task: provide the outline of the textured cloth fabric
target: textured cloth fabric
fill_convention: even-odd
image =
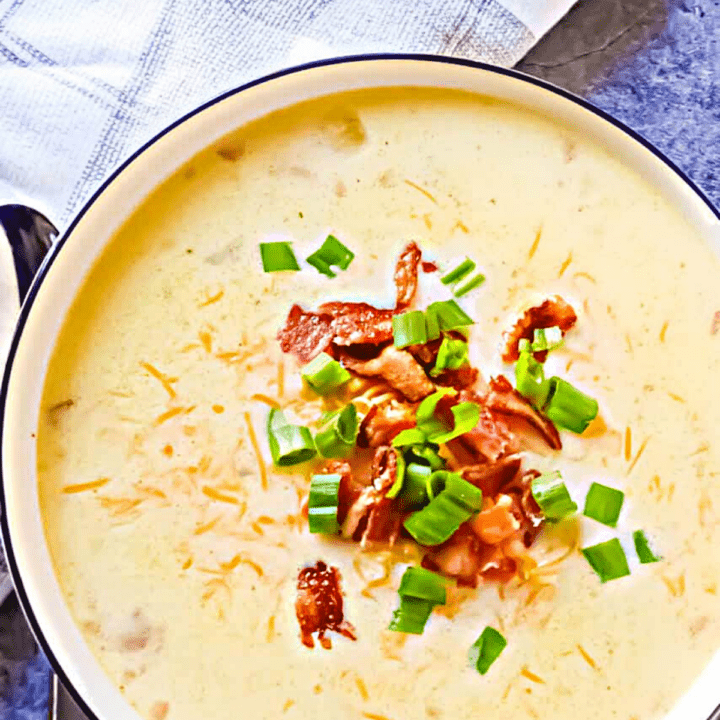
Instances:
[[[166,125],[202,103],[249,80],[291,64],[321,57],[369,52],[420,52],[472,58],[504,66],[514,65],[573,2],[567,0],[367,0],[92,0],[0,0],[0,202],[16,202],[35,207],[62,229],[115,167]]]

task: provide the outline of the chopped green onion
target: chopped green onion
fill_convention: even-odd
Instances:
[[[475,269],[476,263],[467,257],[462,263],[441,278],[441,282],[445,285],[453,284],[462,280]]]
[[[394,315],[392,319],[393,337],[394,345],[399,348],[403,348],[412,345],[427,343],[427,336],[425,316],[421,310],[416,310],[397,315]]]
[[[573,502],[559,471],[543,474],[532,480],[531,487],[532,495],[548,521],[556,522],[576,512],[578,508],[575,502]]]
[[[265,272],[275,272],[289,270],[296,271],[300,269],[296,258],[289,242],[283,241],[278,242],[260,243],[260,251],[263,268]]]
[[[344,457],[354,447],[358,431],[357,411],[355,405],[350,403],[343,409],[330,414],[323,427],[315,436],[315,445],[322,456],[328,458]]]
[[[452,407],[451,410],[454,420],[453,429],[445,429],[445,432],[428,432],[428,439],[433,442],[440,444],[445,443],[466,433],[473,429],[478,423],[480,416],[480,409],[477,404],[470,402],[462,402]]]
[[[421,567],[414,567],[412,566],[407,568],[402,577],[398,593],[402,597],[412,597],[428,601],[435,605],[444,605],[447,599],[446,588],[446,580],[441,576],[431,571]]]
[[[466,283],[459,288],[456,289],[453,293],[455,297],[461,297],[472,291],[474,289],[480,286],[485,282],[486,278],[482,273],[478,273]]]
[[[342,479],[342,475],[334,474],[312,476],[308,504],[308,520],[310,533],[334,534],[340,530],[337,518],[339,487]]]
[[[446,464],[445,459],[440,456],[438,452],[438,446],[433,444],[426,444],[424,445],[414,445],[410,447],[408,453],[409,457],[429,466],[433,470],[438,470],[444,468]]]
[[[461,477],[459,474],[444,470],[436,470],[426,480],[427,494],[430,500],[435,499],[445,488],[450,475]]]
[[[419,508],[427,504],[428,500],[427,489],[427,482],[433,470],[428,466],[417,463],[408,463],[406,470],[404,483],[400,497],[403,505],[407,508]]]
[[[455,394],[454,388],[442,388],[430,395],[421,402],[416,411],[416,417],[417,429],[421,431],[426,437],[432,434],[440,434],[447,431],[445,424],[434,416],[435,411],[440,400],[444,397],[451,394]]]
[[[325,352],[321,352],[312,361],[302,368],[301,373],[302,377],[315,392],[324,396],[330,394],[349,381],[352,376],[342,365]]]
[[[637,555],[640,563],[645,564],[657,562],[663,559],[660,556],[656,555],[650,547],[649,543],[645,534],[641,529],[633,533],[633,539]]]
[[[335,266],[343,270],[347,269],[356,255],[332,235],[328,235],[321,247],[307,258],[307,262],[316,268],[319,272],[332,278],[337,275],[330,267]]]
[[[483,631],[477,640],[471,647],[468,655],[470,663],[475,666],[477,670],[480,674],[484,675],[499,656],[506,646],[507,642],[503,635],[496,630],[488,626]]]
[[[429,546],[441,544],[451,537],[463,523],[479,510],[482,504],[482,492],[477,488],[454,473],[449,473],[444,488],[428,505],[405,520],[404,527],[419,544]]]
[[[427,340],[432,341],[438,339],[441,334],[439,320],[435,311],[430,305],[425,313],[426,330]]]
[[[618,539],[613,539],[581,550],[586,559],[593,569],[599,576],[602,583],[615,579],[630,575],[630,572],[624,551]]]
[[[531,352],[521,351],[515,367],[516,387],[518,392],[529,400],[535,407],[542,407],[546,402],[550,389],[550,382],[545,378],[543,365],[536,360]]]
[[[424,433],[417,428],[410,428],[401,431],[392,441],[392,445],[395,447],[402,447],[410,445],[421,444],[425,442],[426,438]]]
[[[584,510],[584,515],[611,527],[615,527],[624,501],[624,494],[622,491],[594,482],[593,481],[586,498]]]
[[[447,370],[455,370],[469,363],[468,354],[468,344],[463,340],[445,337],[442,342],[438,351],[436,362],[434,367],[429,373],[431,377],[437,377]]]
[[[429,618],[433,608],[433,603],[422,599],[406,596],[400,597],[400,605],[398,609],[393,612],[393,616],[388,629],[394,631],[415,634],[422,634],[426,623]]]
[[[316,455],[316,451],[312,436],[308,428],[289,424],[281,410],[272,408],[268,416],[267,429],[269,446],[274,464],[283,467],[298,464],[311,459]]]
[[[396,478],[392,486],[386,491],[386,497],[393,498],[397,496],[403,488],[406,469],[406,463],[402,452],[398,450],[394,450],[396,459]]]
[[[586,395],[566,381],[553,376],[549,381],[550,385],[548,399],[545,404],[544,411],[547,417],[558,426],[580,434],[585,430],[598,413],[598,404],[596,400]]]
[[[532,345],[530,341],[526,338],[520,338],[518,341],[518,353],[528,353],[532,352]]]
[[[455,300],[447,300],[434,302],[427,308],[426,314],[433,317],[433,324],[436,319],[439,330],[448,331],[466,327],[475,323],[462,309]]]
[[[563,337],[562,330],[557,326],[546,328],[538,328],[534,329],[532,347],[533,352],[550,351],[562,345],[563,341]]]

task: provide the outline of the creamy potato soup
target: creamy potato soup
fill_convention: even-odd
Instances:
[[[44,525],[59,581],[73,616],[101,666],[143,718],[369,718],[371,720],[466,718],[662,719],[720,647],[720,262],[716,253],[660,194],[602,148],[549,119],[524,109],[462,93],[405,88],[337,95],[282,111],[243,128],[192,160],[136,209],[93,269],[67,318],[49,367],[38,433],[38,471]],[[367,538],[366,515],[346,538],[326,526],[326,532],[309,533],[307,501],[312,475],[350,473],[361,488],[371,482],[370,460],[378,444],[369,435],[367,414],[382,402],[395,402],[407,428],[421,425],[417,402],[446,387],[445,413],[463,399],[468,413],[484,412],[495,451],[472,449],[467,437],[423,446],[448,472],[473,483],[467,465],[481,473],[510,454],[517,489],[486,491],[481,510],[463,507],[467,539],[493,553],[466,574],[437,549],[419,545],[400,522],[381,538]],[[544,399],[530,403],[507,386],[488,388],[501,375],[514,385],[515,362],[503,363],[510,330],[549,297],[570,306],[576,320],[542,366],[581,392],[600,412],[581,436],[560,426],[560,450]],[[373,343],[364,336],[379,322],[375,316],[359,323],[363,353],[338,330],[333,314],[307,315],[338,333],[314,347],[350,370],[351,378],[337,394],[323,397],[303,383],[297,353],[282,347],[278,337],[294,304],[311,314],[324,302],[364,302],[382,310],[383,340]],[[444,336],[456,342],[458,365],[480,373],[451,388],[427,362],[397,345],[391,317],[445,302],[480,271],[487,279],[455,300],[474,324]],[[268,413],[280,408],[284,420],[315,435],[324,413],[353,400],[364,435],[350,433],[350,465],[318,456],[298,465],[274,466],[267,430]],[[389,629],[405,569],[422,565],[449,579],[419,635]],[[542,520],[551,510],[539,494],[530,495],[534,474],[558,471],[578,509],[557,522]],[[346,269],[323,274],[304,260],[331,234],[355,254]],[[290,242],[299,271],[263,272],[259,243]],[[486,627],[508,643],[482,675],[468,652]],[[419,279],[401,303],[395,288],[396,262],[413,241],[425,264],[403,269]],[[367,363],[400,356],[420,385],[398,390],[404,381]],[[624,494],[616,526],[593,519],[593,513],[614,515],[617,497],[586,498],[592,482]],[[387,436],[384,459],[371,471],[397,482],[397,457]],[[621,558],[595,557],[595,569],[581,551],[617,539]],[[512,400],[543,432],[515,434]],[[477,264],[460,284],[439,281],[467,257]],[[640,563],[632,535],[640,529],[658,562]],[[527,363],[538,346],[532,329],[560,327],[554,317],[532,328],[523,346]],[[314,606],[318,579],[335,594]],[[494,512],[508,527],[477,525]],[[389,485],[370,486],[371,504]]]

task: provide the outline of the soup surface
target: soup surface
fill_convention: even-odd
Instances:
[[[648,720],[663,718],[720,646],[717,548],[720,544],[719,350],[720,266],[717,254],[659,194],[607,152],[554,121],[517,107],[449,91],[395,89],[334,96],[290,109],[252,124],[197,157],[149,197],[122,228],[92,271],[66,321],[50,364],[38,434],[39,487],[47,540],[68,605],[98,661],[142,717],[154,719],[259,718],[557,718]],[[453,604],[435,611],[421,637],[387,631],[403,569],[419,557],[383,551],[362,552],[357,544],[310,534],[300,508],[313,467],[273,468],[265,436],[268,399],[305,417],[317,417],[322,402],[302,389],[296,360],[282,353],[276,338],[293,303],[312,308],[324,300],[362,300],[389,308],[395,259],[410,238],[442,268],[472,256],[488,280],[460,301],[473,320],[470,356],[486,377],[513,369],[501,363],[502,334],[534,298],[556,293],[572,304],[580,319],[562,347],[552,353],[546,365],[598,399],[604,425],[585,438],[563,432],[563,452],[531,456],[539,471],[560,469],[580,512],[592,480],[622,489],[626,497],[617,529],[581,516],[546,529],[530,551],[545,570],[534,582],[487,583],[455,593]],[[301,644],[295,610],[298,570],[319,560],[340,569],[346,619],[356,628],[356,641],[331,632],[331,650]],[[299,273],[263,273],[257,244],[291,239],[297,258],[306,258],[331,232],[357,254],[349,268],[331,279],[304,265]],[[631,575],[602,585],[578,549],[619,536],[629,559]],[[483,677],[467,662],[467,650],[487,624],[502,631],[509,645]],[[643,528],[663,561],[640,566],[632,548],[632,531]]]

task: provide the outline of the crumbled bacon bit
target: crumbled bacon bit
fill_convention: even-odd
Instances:
[[[483,509],[471,522],[472,529],[482,541],[490,545],[498,545],[516,533],[520,528],[520,522],[513,511],[514,500],[510,495],[500,494],[496,501],[488,499]]]
[[[421,266],[424,273],[430,273],[435,272],[439,269],[436,263],[431,261],[422,261]]]
[[[498,494],[501,489],[511,484],[521,470],[522,459],[518,456],[502,458],[495,463],[475,465],[464,468],[461,473],[464,479],[482,490],[485,497],[492,497]]]
[[[376,345],[392,340],[392,317],[395,311],[388,309],[380,309],[363,302],[329,302],[319,306],[319,312],[332,317],[332,340],[334,344],[344,346],[365,343]]]
[[[409,306],[413,300],[417,289],[418,275],[418,267],[421,261],[422,254],[420,249],[415,242],[410,242],[405,248],[398,259],[394,275],[394,278],[397,291],[396,300],[396,310],[403,310]]]
[[[563,336],[572,328],[577,320],[577,315],[571,306],[559,296],[553,296],[537,306],[529,308],[517,321],[511,331],[506,334],[506,344],[502,358],[505,363],[515,362],[519,358],[518,345],[520,339],[527,339],[532,341],[535,329],[546,328],[558,326],[562,332]],[[535,353],[536,359],[541,362],[545,360],[547,352]]]
[[[537,536],[545,519],[543,514],[532,494],[532,481],[541,474],[532,468],[503,487],[503,492],[515,497],[515,513],[521,524],[521,530],[519,534],[523,541],[525,547],[529,547]]]
[[[490,380],[488,393],[484,399],[485,408],[491,412],[521,419],[527,422],[539,432],[551,448],[558,450],[562,448],[562,443],[557,430],[552,422],[540,413],[521,395],[516,391],[504,376],[500,375]]]
[[[392,399],[379,405],[372,406],[360,424],[357,441],[359,447],[377,448],[383,445],[389,445],[397,434],[403,430],[415,427],[415,421],[411,407]]]
[[[343,618],[343,598],[341,588],[341,576],[337,568],[327,566],[323,561],[318,561],[314,566],[303,568],[298,575],[297,596],[295,606],[297,618],[300,626],[300,635],[302,643],[309,648],[314,648],[313,633],[317,633],[318,640],[323,648],[328,649],[332,648],[331,639],[324,634],[328,631],[335,631],[352,640],[356,640],[355,628]]]
[[[437,385],[452,387],[458,390],[470,388],[476,384],[479,377],[479,370],[469,365],[465,365],[456,369],[447,370],[434,379]]]
[[[461,448],[470,453],[470,462],[484,461],[493,463],[504,456],[513,454],[520,449],[518,441],[503,420],[499,419],[486,407],[482,407],[478,423],[473,429],[454,440],[450,442],[450,446],[453,451]]]
[[[283,352],[294,354],[302,363],[306,363],[329,347],[334,335],[333,320],[331,314],[307,312],[298,305],[293,305],[290,311],[284,327],[278,334],[278,339]]]
[[[349,370],[366,377],[380,377],[391,387],[399,392],[408,400],[416,403],[431,394],[435,389],[433,383],[429,380],[424,371],[410,353],[398,349],[391,345],[384,348],[378,356],[369,360],[358,360],[347,354],[343,355],[343,363]]]
[[[401,532],[404,515],[393,498],[387,498],[386,494],[395,482],[397,469],[397,462],[395,450],[387,445],[377,449],[373,459],[372,470],[372,484],[364,489],[347,513],[343,527],[343,535],[359,541],[363,549],[379,544],[386,544],[391,546],[395,543]]]

